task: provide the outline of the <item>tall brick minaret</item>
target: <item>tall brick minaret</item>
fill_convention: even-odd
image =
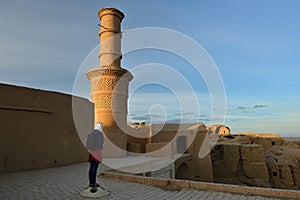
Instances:
[[[88,71],[87,77],[90,81],[90,93],[91,99],[95,106],[95,122],[103,122],[104,126],[104,132],[106,137],[103,154],[104,157],[122,157],[126,156],[127,140],[127,136],[123,131],[127,125],[127,111],[128,85],[133,77],[129,72],[121,67],[121,61],[122,57],[121,50],[121,22],[125,15],[120,11],[114,8],[104,8],[99,10],[98,15],[101,22],[99,34],[100,40],[100,49],[99,54],[100,62],[99,66]],[[125,151],[119,151],[117,147],[122,149]]]

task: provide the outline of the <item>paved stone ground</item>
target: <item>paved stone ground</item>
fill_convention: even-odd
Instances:
[[[0,200],[21,199],[60,199],[87,199],[79,195],[79,192],[83,190],[88,184],[87,174],[89,165],[88,163],[82,163],[68,166],[23,172],[0,174]],[[203,191],[188,189],[184,189],[180,191],[166,191],[160,188],[141,184],[117,180],[113,180],[102,178],[98,178],[98,182],[111,193],[110,195],[100,199],[121,200],[130,200],[134,199],[139,200],[143,199],[152,200],[161,200],[172,199],[184,200],[205,199],[212,200],[216,199],[233,200],[270,200],[275,198],[267,198],[256,196],[250,196],[210,191]],[[102,166],[101,171],[104,169]]]

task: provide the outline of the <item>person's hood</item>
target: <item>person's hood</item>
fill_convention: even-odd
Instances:
[[[95,127],[95,130],[99,130],[97,131],[103,132],[103,124],[101,123],[97,123]]]

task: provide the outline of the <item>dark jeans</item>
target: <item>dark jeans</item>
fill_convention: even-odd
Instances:
[[[89,184],[94,184],[96,183],[96,179],[97,171],[99,165],[99,161],[98,163],[97,161],[92,159],[91,161],[90,159],[90,163],[89,176]]]

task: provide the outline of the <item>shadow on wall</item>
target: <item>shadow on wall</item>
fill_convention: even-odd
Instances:
[[[0,84],[0,160],[0,172],[7,172],[34,169],[51,167],[70,164],[85,161],[87,156],[87,152],[78,135],[74,124],[72,112],[72,96],[56,92],[45,91],[15,86]],[[80,103],[80,107],[85,124],[84,128],[87,135],[93,128],[93,104],[87,100],[76,96],[76,101]]]

